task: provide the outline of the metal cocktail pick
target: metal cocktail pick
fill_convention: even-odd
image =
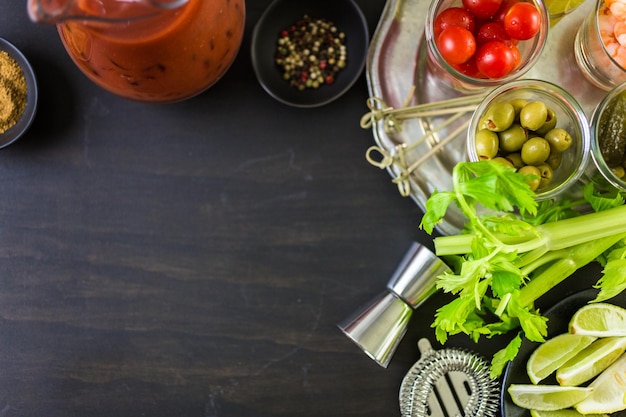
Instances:
[[[448,266],[431,251],[419,243],[413,243],[396,269],[388,283],[385,291],[338,325],[339,328],[369,356],[380,365],[386,368],[406,332],[413,310],[423,303],[426,299],[436,291],[435,282],[437,276],[449,270]]]

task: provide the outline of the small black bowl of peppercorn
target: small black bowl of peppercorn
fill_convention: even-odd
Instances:
[[[0,37],[0,149],[13,143],[27,131],[35,117],[38,100],[38,89],[34,71],[25,56],[12,43]]]
[[[369,39],[367,24],[362,12],[353,0],[275,0],[266,10],[255,26],[252,39],[252,61],[256,75],[261,85],[272,97],[285,104],[297,107],[317,107],[327,104],[341,96],[355,83],[364,69]]]

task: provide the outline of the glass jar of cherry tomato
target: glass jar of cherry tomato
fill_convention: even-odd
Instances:
[[[549,19],[547,10],[542,0],[432,0],[428,12],[425,28],[426,45],[428,58],[427,69],[438,78],[443,79],[445,85],[452,85],[455,89],[465,93],[501,85],[521,77],[531,68],[540,56],[546,41],[549,29]]]

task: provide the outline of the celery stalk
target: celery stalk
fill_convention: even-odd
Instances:
[[[549,267],[534,277],[520,289],[518,299],[521,305],[526,306],[531,306],[536,300],[579,269],[593,261],[621,240],[626,238],[626,233],[622,232],[621,234],[605,237],[595,240],[579,244],[569,249],[562,249],[564,256],[550,265]]]
[[[626,233],[626,205],[599,212],[595,212],[576,217],[536,226],[537,236],[528,239],[522,236],[518,238],[504,235],[493,234],[501,243],[501,251],[506,252],[514,252],[521,253],[544,247],[548,250],[558,250],[574,246],[579,244],[617,234]],[[472,252],[471,244],[474,238],[473,234],[452,236],[439,236],[434,239],[436,253],[441,256],[470,253]],[[522,241],[515,241],[522,238]]]
[[[450,204],[456,204],[468,218],[464,232],[456,236],[441,236],[434,239],[435,251],[438,256],[461,255],[459,267],[452,273],[447,273],[438,277],[437,288],[455,295],[456,299],[438,309],[433,323],[438,341],[444,343],[450,334],[466,333],[475,341],[484,336],[489,337],[502,334],[519,326],[527,339],[541,342],[547,334],[547,321],[534,306],[535,301],[579,269],[602,256],[606,257],[624,249],[620,245],[626,245],[626,206],[621,196],[596,195],[590,183],[583,189],[585,198],[596,212],[582,215],[572,209],[574,202],[568,201],[539,206],[522,175],[491,161],[482,161],[473,163],[458,163],[453,172],[454,189],[449,192],[434,192],[426,203],[426,209],[420,226],[430,233],[438,222],[442,220]],[[626,287],[626,279],[621,278],[621,269],[614,267],[595,285],[610,295]],[[495,356],[491,374],[496,375],[502,371],[504,363],[517,355],[519,336]],[[554,213],[561,210],[571,218],[554,217]],[[488,213],[484,213],[478,206],[486,208]]]

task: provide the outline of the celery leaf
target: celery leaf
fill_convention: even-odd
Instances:
[[[592,206],[593,210],[597,212],[624,205],[624,199],[622,195],[615,190],[607,191],[602,192],[595,187],[593,183],[588,183],[583,188],[583,195],[586,201]]]
[[[448,192],[439,192],[435,190],[426,202],[426,210],[421,220],[420,227],[431,235],[435,226],[440,222],[441,222],[447,211],[448,206],[455,200],[455,194]]]
[[[465,171],[463,177],[468,179],[456,185],[460,193],[487,208],[496,211],[512,212],[516,207],[521,211],[531,213],[536,212],[537,204],[534,198],[534,193],[524,179],[523,175],[516,173],[514,169],[489,161],[482,161],[471,163],[460,163],[455,166],[454,170]]]
[[[521,334],[517,334],[506,347],[495,353],[492,359],[491,366],[490,377],[493,379],[498,377],[502,372],[507,363],[515,358],[518,352],[521,345],[522,339],[520,335]]]
[[[614,297],[622,292],[626,287],[626,247],[621,247],[615,249],[608,254],[606,263],[603,269],[603,275],[594,287],[595,288],[599,288],[600,290],[593,302],[599,302],[607,300]]]
[[[461,270],[459,274],[446,273],[440,276],[439,277],[436,283],[437,288],[443,289],[445,292],[449,292],[455,294],[462,293],[467,294],[468,292],[472,293],[479,280],[483,278],[486,274],[484,261],[465,261],[461,267]]]
[[[547,336],[547,318],[539,314],[530,308],[520,304],[517,297],[512,297],[507,306],[507,311],[509,315],[518,319],[527,339],[531,341],[541,342],[545,341],[545,337]]]

